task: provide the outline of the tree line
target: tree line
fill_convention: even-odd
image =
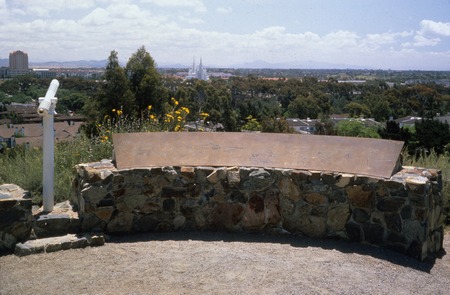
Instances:
[[[200,119],[199,114],[205,113],[209,115],[205,120],[212,124],[221,124],[224,131],[239,131],[243,129],[257,130],[265,132],[291,132],[284,118],[321,119],[322,124],[317,128],[321,134],[339,134],[338,130],[328,120],[335,114],[347,114],[351,117],[373,118],[379,122],[386,123],[384,127],[374,133],[363,130],[355,135],[405,140],[411,148],[411,151],[433,148],[442,153],[450,140],[445,124],[441,125],[432,119],[439,114],[446,114],[450,112],[450,88],[430,82],[408,85],[398,83],[391,85],[380,79],[369,80],[365,83],[342,83],[333,77],[318,78],[311,75],[300,77],[279,77],[275,79],[269,79],[256,75],[254,71],[244,76],[233,76],[227,80],[212,77],[210,81],[192,80],[185,80],[158,72],[155,61],[145,47],[140,47],[128,60],[125,66],[120,65],[117,51],[111,51],[102,81],[98,81],[75,78],[63,78],[58,93],[57,112],[73,111],[84,114],[89,123],[93,124],[106,116],[114,116],[114,110],[121,110],[124,116],[141,118],[150,105],[156,117],[162,118],[171,107],[170,102],[173,97],[182,105],[190,109],[187,121],[195,121]],[[39,79],[28,75],[4,81],[0,86],[0,102],[7,103],[13,101],[26,102],[44,95],[49,83],[49,79]],[[416,130],[401,129],[388,119],[406,116],[417,116],[425,119],[416,124]],[[360,128],[356,125],[345,128]]]

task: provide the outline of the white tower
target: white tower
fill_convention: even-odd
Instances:
[[[207,74],[206,69],[203,68],[202,59],[203,58],[200,58],[200,62],[198,67],[196,67],[195,62],[195,58],[194,56],[192,68],[190,68],[187,77],[186,75],[186,79],[191,79],[208,80],[209,78]]]

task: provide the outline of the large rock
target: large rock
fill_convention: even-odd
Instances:
[[[329,209],[328,214],[327,224],[329,231],[330,229],[330,234],[334,234],[338,232],[346,230],[345,229],[345,225],[350,215],[350,211],[348,206],[336,206],[338,207],[333,207]]]
[[[374,206],[375,200],[375,196],[374,191],[370,190],[370,188],[361,186],[362,185],[354,185],[346,188],[346,192],[348,196],[348,198],[351,204],[352,205],[356,207],[366,208],[370,208]]]

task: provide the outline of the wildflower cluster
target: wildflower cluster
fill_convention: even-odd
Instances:
[[[153,110],[153,105],[148,105],[146,109],[142,111],[139,118],[135,117],[131,117],[124,114],[122,109],[111,109],[112,116],[106,115],[101,122],[98,122],[96,126],[97,142],[104,145],[112,145],[112,133],[144,132],[169,131],[183,131],[186,123],[186,119],[190,112],[189,108],[180,105],[179,101],[172,97],[168,109],[164,115],[158,116]],[[208,115],[204,112],[201,118],[206,118]]]
[[[175,98],[171,98],[171,110],[167,113],[164,116],[163,122],[162,123],[162,127],[163,131],[182,131],[184,130],[184,126],[186,123],[186,119],[190,112],[189,108],[185,107],[179,106],[179,102]]]

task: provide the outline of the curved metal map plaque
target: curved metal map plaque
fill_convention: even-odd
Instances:
[[[157,132],[153,133],[132,133],[114,134],[113,139],[116,165],[118,169],[170,166],[231,166],[277,168],[328,171],[389,178],[400,168],[400,155],[404,143],[399,141],[348,137],[313,135],[284,134],[264,133],[180,133]]]

